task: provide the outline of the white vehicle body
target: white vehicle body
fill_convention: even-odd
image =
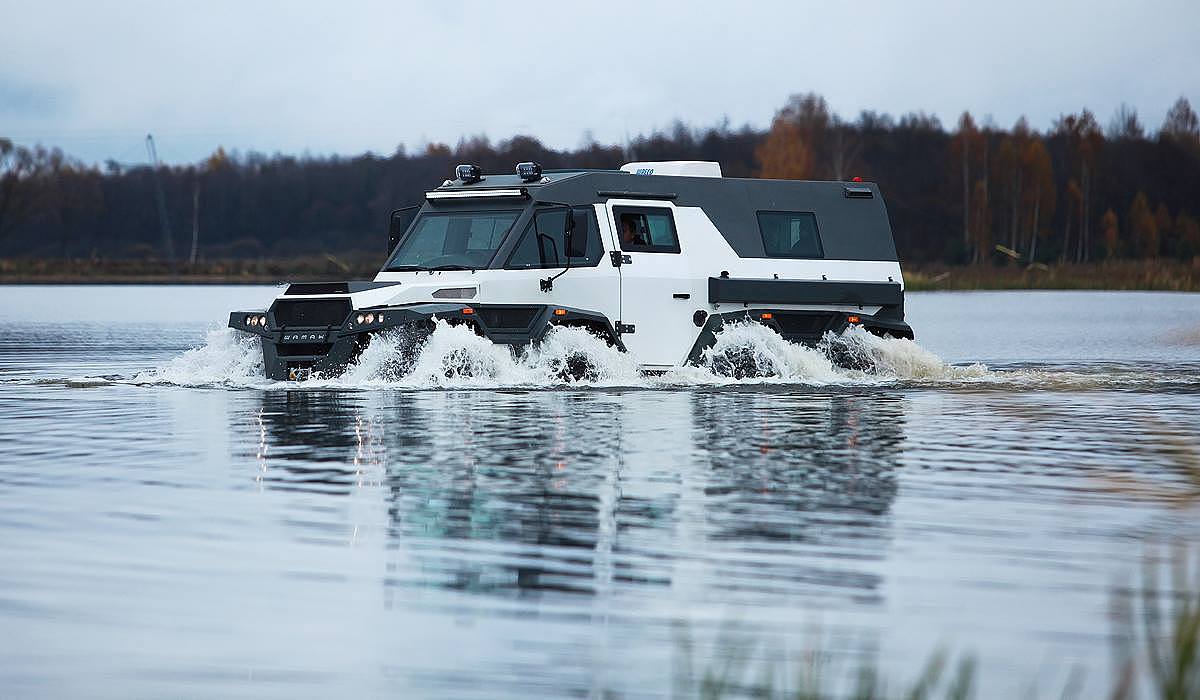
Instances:
[[[435,318],[470,323],[490,339],[518,346],[537,341],[551,324],[582,325],[632,354],[645,371],[661,371],[693,362],[725,321],[740,317],[775,325],[784,337],[804,342],[857,323],[882,334],[913,337],[903,318],[903,279],[878,188],[868,183],[810,183],[724,179],[714,163],[630,163],[623,171],[540,173],[535,180],[503,175],[451,181],[432,191],[417,212],[395,211],[389,260],[372,282],[291,285],[266,312],[234,312],[229,325],[262,336],[268,376],[293,379],[313,370],[325,371],[349,362],[373,332]],[[452,265],[395,264],[420,258],[422,249],[428,262],[453,261]],[[804,257],[792,257],[789,237],[806,250]],[[525,268],[513,260],[528,260],[536,247],[537,261]],[[457,225],[468,242],[450,240]],[[812,252],[840,253],[843,257],[813,256]]]

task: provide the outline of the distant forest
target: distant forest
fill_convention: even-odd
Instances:
[[[228,259],[281,259],[322,253],[385,252],[388,211],[420,201],[424,192],[451,176],[456,163],[478,163],[485,172],[510,172],[518,161],[535,160],[547,168],[615,168],[630,160],[718,160],[727,176],[847,180],[856,176],[881,184],[903,261],[962,264],[1093,262],[1116,259],[1170,258],[1193,261],[1200,253],[1200,123],[1188,101],[1180,97],[1157,132],[1145,129],[1132,108],[1123,107],[1103,126],[1089,110],[1060,116],[1046,133],[1031,128],[1023,117],[1007,129],[964,113],[949,130],[933,116],[915,112],[898,118],[867,110],[851,121],[834,114],[818,94],[792,96],[766,130],[722,125],[699,130],[677,122],[670,130],[639,136],[622,147],[591,143],[576,150],[555,151],[526,135],[492,144],[486,137],[465,138],[455,146],[432,143],[417,153],[318,158],[217,152],[202,162],[183,166],[85,165],[50,147],[24,148],[0,137],[0,257],[196,261]]]

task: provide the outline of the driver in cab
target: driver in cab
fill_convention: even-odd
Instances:
[[[650,245],[644,234],[638,231],[637,218],[635,214],[626,213],[621,215],[621,228],[620,241],[623,249],[633,248]]]

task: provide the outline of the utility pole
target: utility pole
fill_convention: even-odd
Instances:
[[[156,195],[157,205],[163,237],[165,257],[169,261],[174,261],[174,246],[167,213],[163,188],[159,176],[159,163],[153,138],[151,134],[147,134],[146,139],[147,150],[149,155]]]

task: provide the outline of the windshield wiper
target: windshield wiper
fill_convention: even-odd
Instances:
[[[386,268],[385,271],[391,272],[396,271],[419,271],[425,269],[418,265],[399,265]]]
[[[427,268],[430,271],[439,271],[462,270],[472,270],[477,268],[455,264],[446,264],[444,265],[438,265],[433,267]]]

